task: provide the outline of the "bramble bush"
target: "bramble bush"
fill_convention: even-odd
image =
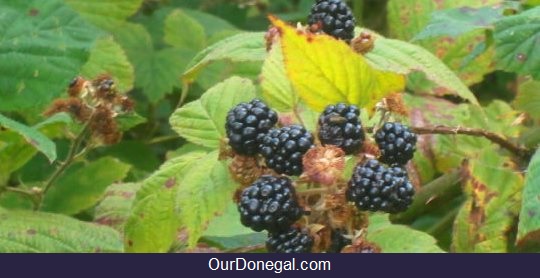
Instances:
[[[345,252],[349,253],[400,252],[534,252],[540,251],[540,156],[536,150],[540,139],[540,53],[540,3],[535,0],[511,1],[399,1],[339,0],[257,1],[75,0],[26,1],[4,0],[0,6],[0,252]]]

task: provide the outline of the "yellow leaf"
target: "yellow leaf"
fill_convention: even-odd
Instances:
[[[288,77],[301,98],[312,108],[317,111],[322,111],[327,105],[342,102],[358,105],[371,111],[375,104],[388,94],[403,91],[406,82],[402,74],[381,71],[371,67],[361,55],[355,52],[345,43],[330,36],[311,34],[299,30],[274,17],[269,17],[274,26],[278,28],[281,38],[281,45]]]

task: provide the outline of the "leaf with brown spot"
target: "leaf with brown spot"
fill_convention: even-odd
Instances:
[[[475,158],[464,164],[463,173],[466,179],[464,189],[467,199],[455,218],[452,239],[452,250],[456,252],[508,252],[509,240],[509,232],[512,228],[518,216],[521,198],[521,191],[523,184],[523,178],[521,174],[508,166],[508,159],[491,149],[485,149]]]
[[[270,17],[272,24],[280,30],[282,52],[287,75],[293,87],[303,101],[311,108],[316,111],[321,111],[330,103],[345,102],[359,106],[371,112],[377,102],[390,93],[403,92],[405,81],[402,74],[374,67],[368,63],[365,57],[355,52],[346,44],[327,35],[318,35],[298,31],[297,29],[274,17]]]
[[[94,222],[103,225],[109,226],[121,232],[123,232],[125,222],[129,216],[132,204],[135,197],[135,193],[140,187],[140,183],[117,183],[109,186],[105,192],[105,196],[101,202],[96,206],[94,216]]]
[[[141,183],[141,187],[137,192],[135,199],[132,204],[129,216],[125,225],[125,240],[127,252],[167,252],[174,241],[178,230],[182,224],[177,213],[181,208],[174,205],[174,199],[178,186],[174,186],[169,189],[164,186],[170,179],[175,178],[178,184],[181,180],[181,176],[184,172],[191,164],[196,162],[207,154],[205,151],[193,151],[171,159],[166,162],[155,172]]]
[[[29,252],[36,253],[79,253],[94,252],[97,248],[102,252],[122,252],[123,248],[120,234],[111,228],[77,220],[73,218],[62,215],[42,212],[24,211],[10,211],[0,209],[0,253],[25,253]]]
[[[460,36],[451,40],[445,37],[418,41],[419,44],[434,54],[459,75],[460,79],[467,85],[475,84],[481,81],[484,75],[494,70],[493,58],[494,52],[493,48],[488,48],[486,52],[476,57],[473,62],[464,64],[465,60],[470,59],[471,51],[486,40],[484,30],[477,30]],[[501,4],[502,0],[469,1],[471,0],[441,0],[437,1],[427,0],[410,0],[406,1],[394,0],[390,0],[388,4],[388,20],[391,37],[407,41],[411,39],[428,25],[431,15],[434,11],[461,7],[466,6],[473,8],[478,8],[489,5]]]
[[[540,80],[540,55],[538,51],[538,47],[540,42],[540,7],[536,7],[528,10],[516,15],[506,17],[498,21],[495,25],[494,37],[496,53],[495,60],[497,63],[497,68],[512,72],[516,72],[523,75],[531,74],[535,80]]]

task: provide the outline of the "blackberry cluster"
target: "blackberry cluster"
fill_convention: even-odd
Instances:
[[[337,103],[339,104],[327,106],[319,118],[319,129],[318,134],[320,142],[323,144],[335,145],[342,149],[346,154],[353,154],[359,151],[365,138],[365,136],[359,119],[360,111],[358,107],[354,105],[347,105],[343,103]]]
[[[352,241],[344,236],[344,231],[343,231],[339,229],[333,229],[331,232],[331,244],[327,251],[329,253],[340,253],[343,248],[348,245],[352,244]]]
[[[238,209],[241,217],[241,222],[244,226],[249,227],[255,231],[267,230],[270,232],[277,232],[285,230],[300,218],[303,212],[297,201],[297,198],[295,190],[290,179],[286,177],[276,177],[268,175],[263,175],[241,193]]]
[[[277,113],[269,108],[265,103],[258,99],[255,99],[248,103],[240,103],[228,112],[225,125],[227,137],[229,138],[229,144],[236,153],[249,156],[257,154],[261,140],[264,136],[276,123],[278,119]]]
[[[361,210],[380,211],[391,213],[396,213],[406,210],[411,203],[414,193],[414,189],[407,177],[407,173],[399,167],[387,167],[381,164],[378,160],[370,159],[364,163],[356,166],[351,179],[348,184],[349,186],[346,192],[346,196],[349,201],[354,202],[357,208]]]
[[[320,25],[323,32],[336,38],[349,42],[354,36],[354,29],[356,22],[351,10],[342,0],[317,0],[315,4],[311,7],[311,12],[308,17],[308,25]]]
[[[396,164],[403,165],[407,163],[414,155],[416,148],[417,136],[407,127],[399,123],[387,122],[375,133],[375,140],[381,152],[380,160],[385,163],[390,164]]]
[[[290,227],[290,229],[284,232],[275,233],[271,233],[266,241],[266,247],[269,252],[278,253],[309,253],[313,247],[314,241],[306,229],[302,229],[295,227]]]
[[[313,145],[314,140],[312,135],[304,127],[297,125],[290,125],[278,129],[276,128],[269,131],[264,137],[260,146],[260,152],[265,159],[266,165],[277,173],[279,174],[294,175],[299,175],[303,172],[302,159],[303,156]]]

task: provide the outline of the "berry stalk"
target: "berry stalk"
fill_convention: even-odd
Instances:
[[[416,126],[411,126],[408,128],[417,134],[421,135],[424,134],[451,134],[456,135],[456,134],[473,136],[478,137],[483,137],[492,142],[499,145],[503,148],[507,149],[515,155],[526,160],[529,160],[533,153],[533,150],[520,146],[512,142],[504,136],[493,132],[478,128],[472,128],[457,126],[459,127],[452,127],[440,125],[435,126],[424,126],[420,127]],[[366,130],[369,132],[373,132],[374,128],[369,126]]]

